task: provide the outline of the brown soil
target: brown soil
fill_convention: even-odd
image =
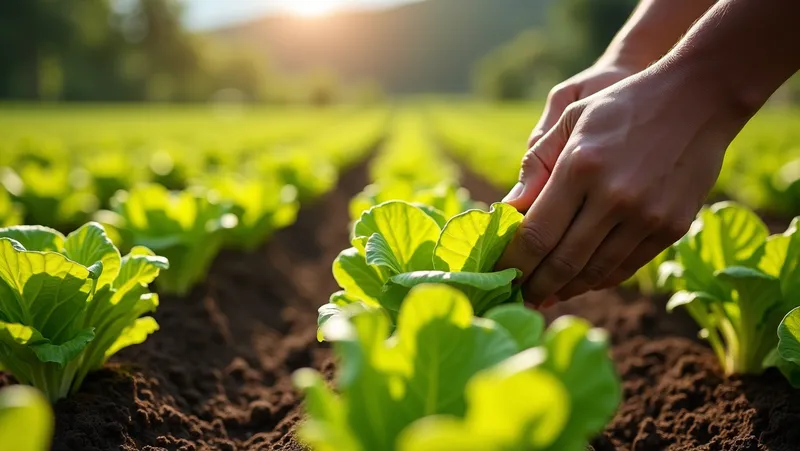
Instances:
[[[793,390],[777,371],[771,370],[760,376],[726,377],[709,347],[697,337],[697,325],[683,312],[668,314],[665,309],[666,297],[653,299],[622,290],[586,294],[543,312],[549,320],[565,314],[580,316],[609,331],[613,345],[612,355],[623,381],[624,400],[611,424],[592,444],[596,451],[704,450],[709,451],[800,451],[800,391]],[[470,188],[474,197],[485,202],[498,201],[503,194],[466,170],[463,183]],[[768,223],[774,231],[784,231],[789,221],[778,224],[774,219]]]
[[[347,200],[367,183],[363,164],[343,175],[340,187],[319,202],[302,210],[297,224],[276,234],[264,248],[252,254],[225,252],[216,261],[207,281],[186,298],[163,298],[157,317],[162,329],[144,344],[123,352],[108,368],[89,377],[79,394],[56,405],[57,429],[53,449],[59,451],[264,450],[301,451],[291,436],[294,426],[302,416],[299,397],[291,387],[290,376],[295,369],[309,365],[331,372],[329,351],[314,340],[316,309],[336,287],[330,272],[330,262],[347,244]],[[667,315],[663,298],[651,299],[620,290],[589,294],[544,312],[549,320],[563,314],[578,314],[611,332],[613,357],[623,380],[625,400],[608,428],[591,443],[596,451],[695,450],[777,451],[800,450],[800,392],[793,391],[776,371],[755,377],[724,377],[709,347],[696,338],[696,326],[684,314]],[[490,202],[500,198],[502,194],[469,173],[464,180],[477,199]],[[8,377],[0,375],[0,386],[9,383]]]
[[[54,451],[164,450],[198,451],[203,450],[282,450],[301,449],[291,440],[291,430],[301,415],[299,397],[292,388],[291,375],[295,369],[308,366],[324,369],[330,364],[327,349],[316,342],[316,310],[337,287],[329,269],[334,258],[348,243],[347,201],[367,184],[364,164],[344,173],[338,189],[301,211],[296,225],[276,233],[265,247],[254,253],[224,252],[216,259],[207,281],[185,298],[163,297],[156,317],[162,328],[145,343],[120,353],[106,369],[89,376],[79,394],[58,403]]]

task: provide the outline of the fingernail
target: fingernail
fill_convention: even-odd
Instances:
[[[525,186],[522,182],[518,182],[507,195],[503,198],[502,202],[510,202],[515,200],[519,198],[523,191]]]
[[[558,303],[558,299],[554,297],[551,297],[543,302],[540,306],[540,308],[549,308],[557,304]]]

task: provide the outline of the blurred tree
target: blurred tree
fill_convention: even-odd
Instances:
[[[56,58],[63,53],[77,34],[77,30],[69,12],[70,1],[48,0],[3,0],[0,4],[0,42],[4,42],[0,49],[0,96],[7,97],[12,96],[31,99],[40,97],[40,66],[43,60]]]
[[[475,92],[485,98],[502,101],[522,99],[536,95],[555,79],[552,59],[547,50],[546,37],[541,31],[530,30],[521,34],[512,41],[502,46],[480,60],[473,70],[473,85]]]
[[[548,32],[552,39],[551,51],[565,77],[578,72],[591,65],[603,52],[630,15],[639,0],[558,0],[552,4],[548,24]]]
[[[542,29],[523,32],[510,42],[496,49],[479,61],[473,69],[473,90],[483,97],[498,100],[513,100],[543,95],[556,83],[588,67],[599,57],[629,16],[638,0],[557,0],[552,4],[548,24]]]
[[[206,101],[214,98],[216,93],[238,91],[244,101],[286,101],[325,105],[344,99],[343,88],[337,76],[331,72],[317,71],[291,81],[283,80],[271,72],[262,54],[245,46],[211,42],[212,37],[193,34],[182,27],[183,0],[1,0],[0,5],[0,93],[0,99],[89,101]]]
[[[326,70],[317,70],[310,74],[304,84],[306,91],[304,96],[308,103],[315,106],[327,106],[332,104],[339,100],[342,93],[342,85],[337,75]]]
[[[218,90],[231,87],[244,91],[250,100],[262,100],[263,84],[268,77],[263,57],[237,50],[213,48],[183,28],[181,23],[182,5],[181,0],[3,0],[0,4],[0,49],[0,98],[24,99],[29,100],[40,99],[134,101],[138,100],[183,101],[207,100]]]

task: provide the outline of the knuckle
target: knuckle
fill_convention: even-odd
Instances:
[[[573,175],[578,177],[593,176],[602,172],[604,167],[604,161],[601,149],[596,147],[584,146],[578,146],[570,152],[570,161],[569,165],[572,171]]]
[[[527,254],[539,257],[547,254],[550,250],[550,241],[547,237],[547,234],[540,228],[536,226],[522,223],[524,224],[519,227],[518,233],[520,244],[523,249]]]
[[[559,84],[552,88],[548,94],[548,100],[551,102],[556,102],[565,101],[568,95],[568,85],[563,83]]]
[[[640,205],[639,195],[633,190],[628,187],[620,185],[614,185],[606,188],[604,192],[607,203],[613,212],[620,214],[628,214],[637,210]]]
[[[588,287],[594,287],[600,285],[608,276],[608,271],[605,270],[603,266],[599,265],[587,265],[581,272],[579,276],[580,280]]]
[[[659,211],[651,209],[645,209],[640,212],[640,219],[643,226],[650,230],[660,230],[665,227],[668,222],[666,213]]]
[[[552,274],[561,279],[568,279],[577,275],[582,268],[570,258],[558,255],[554,255],[549,258],[546,264]]]
[[[574,102],[566,106],[562,115],[562,122],[571,123],[575,121],[580,115],[583,110],[583,106],[578,102]]]

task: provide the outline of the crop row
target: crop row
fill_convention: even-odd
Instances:
[[[144,342],[159,326],[150,314],[158,308],[160,294],[184,294],[205,277],[209,265],[222,247],[251,251],[295,219],[299,204],[317,197],[334,186],[339,170],[361,160],[386,135],[387,139],[370,165],[371,184],[350,201],[351,245],[337,257],[331,270],[340,288],[319,311],[319,339],[332,342],[338,361],[333,390],[315,370],[299,370],[294,381],[306,393],[308,418],[299,431],[300,438],[314,450],[582,450],[612,417],[623,394],[610,357],[608,335],[579,318],[563,317],[546,328],[542,315],[524,307],[516,284],[518,270],[493,271],[523,216],[506,204],[482,205],[459,185],[459,169],[436,143],[500,186],[518,168],[520,149],[511,146],[525,138],[516,126],[492,124],[492,107],[481,107],[468,116],[460,110],[436,106],[424,113],[402,108],[387,127],[387,112],[341,110],[287,118],[284,132],[232,132],[229,142],[199,147],[188,126],[121,139],[128,126],[110,123],[118,148],[87,130],[58,145],[18,140],[1,151],[0,228],[0,368],[34,389],[14,387],[0,391],[0,442],[21,451],[44,449],[54,426],[48,404],[78,391],[84,378],[121,349]],[[756,373],[777,366],[792,384],[800,387],[800,220],[796,219],[784,233],[771,236],[762,220],[748,208],[728,201],[702,209],[689,233],[637,275],[640,286],[674,293],[667,308],[688,310],[728,373]],[[797,212],[788,194],[792,189],[764,194],[764,199],[780,198],[775,204],[759,205],[758,196],[748,197],[756,206]],[[726,165],[745,168],[743,147],[749,138],[746,134],[736,144]],[[505,124],[523,123],[521,107],[494,118]],[[794,152],[775,151],[784,176]],[[747,185],[732,168],[720,184]],[[178,130],[177,144],[163,145]]]
[[[148,288],[153,282],[159,294],[185,294],[206,275],[207,268],[222,247],[252,250],[265,241],[275,229],[293,223],[300,203],[314,199],[334,186],[339,170],[364,158],[382,137],[386,119],[385,111],[367,111],[343,116],[335,129],[312,134],[282,149],[260,150],[233,143],[224,161],[191,146],[166,152],[133,149],[109,154],[121,162],[114,173],[99,171],[109,166],[92,166],[93,152],[83,149],[68,158],[63,149],[36,146],[36,152],[22,146],[4,155],[4,190],[0,190],[0,235],[0,369],[37,391],[15,387],[0,391],[0,444],[21,451],[44,450],[52,435],[53,421],[49,404],[77,392],[87,374],[98,369],[121,349],[144,342],[160,326],[148,315],[158,308],[159,296]],[[30,221],[65,229],[75,220],[94,219],[66,236],[52,227],[18,225]],[[71,210],[72,198],[89,196],[105,206]],[[155,171],[151,162],[168,157],[170,171]],[[80,187],[68,183],[80,173],[88,180]]]
[[[494,271],[494,267],[523,217],[510,206],[495,203],[488,212],[473,208],[465,197],[449,215],[434,206],[440,199],[423,204],[414,193],[425,190],[425,182],[409,176],[389,157],[377,159],[372,174],[405,174],[395,179],[375,180],[375,187],[407,184],[402,197],[382,196],[386,201],[376,205],[359,201],[350,209],[353,217],[351,248],[343,250],[332,266],[334,276],[341,288],[319,312],[320,339],[332,342],[339,360],[334,389],[329,388],[320,374],[307,368],[296,373],[295,382],[306,393],[308,418],[300,430],[300,438],[314,450],[483,450],[487,449],[581,451],[612,417],[621,397],[620,383],[609,356],[607,334],[574,317],[561,317],[545,330],[543,317],[525,307],[514,283],[518,270]],[[750,209],[728,201],[702,209],[689,233],[653,264],[661,286],[675,291],[667,309],[687,308],[729,374],[758,374],[768,367],[777,366],[794,386],[800,382],[800,285],[800,217],[782,234],[769,236],[766,225]],[[421,167],[432,168],[424,163],[441,156],[432,151],[418,157]],[[406,126],[399,141],[420,133],[417,127]],[[391,139],[386,153],[394,149]]]
[[[523,307],[519,292],[511,283],[519,275],[516,269],[494,272],[493,267],[523,216],[507,205],[496,203],[488,213],[457,185],[458,170],[431,142],[418,115],[401,113],[385,145],[371,165],[372,184],[351,201],[352,247],[343,251],[333,263],[333,274],[341,288],[319,312],[319,339],[332,342],[339,359],[335,391],[329,389],[320,373],[305,368],[295,375],[296,384],[306,393],[309,418],[300,429],[300,438],[314,450],[579,449],[608,422],[621,398],[620,385],[609,358],[606,334],[578,318],[564,317],[546,329],[541,314]],[[590,379],[581,376],[589,372],[595,375]]]

